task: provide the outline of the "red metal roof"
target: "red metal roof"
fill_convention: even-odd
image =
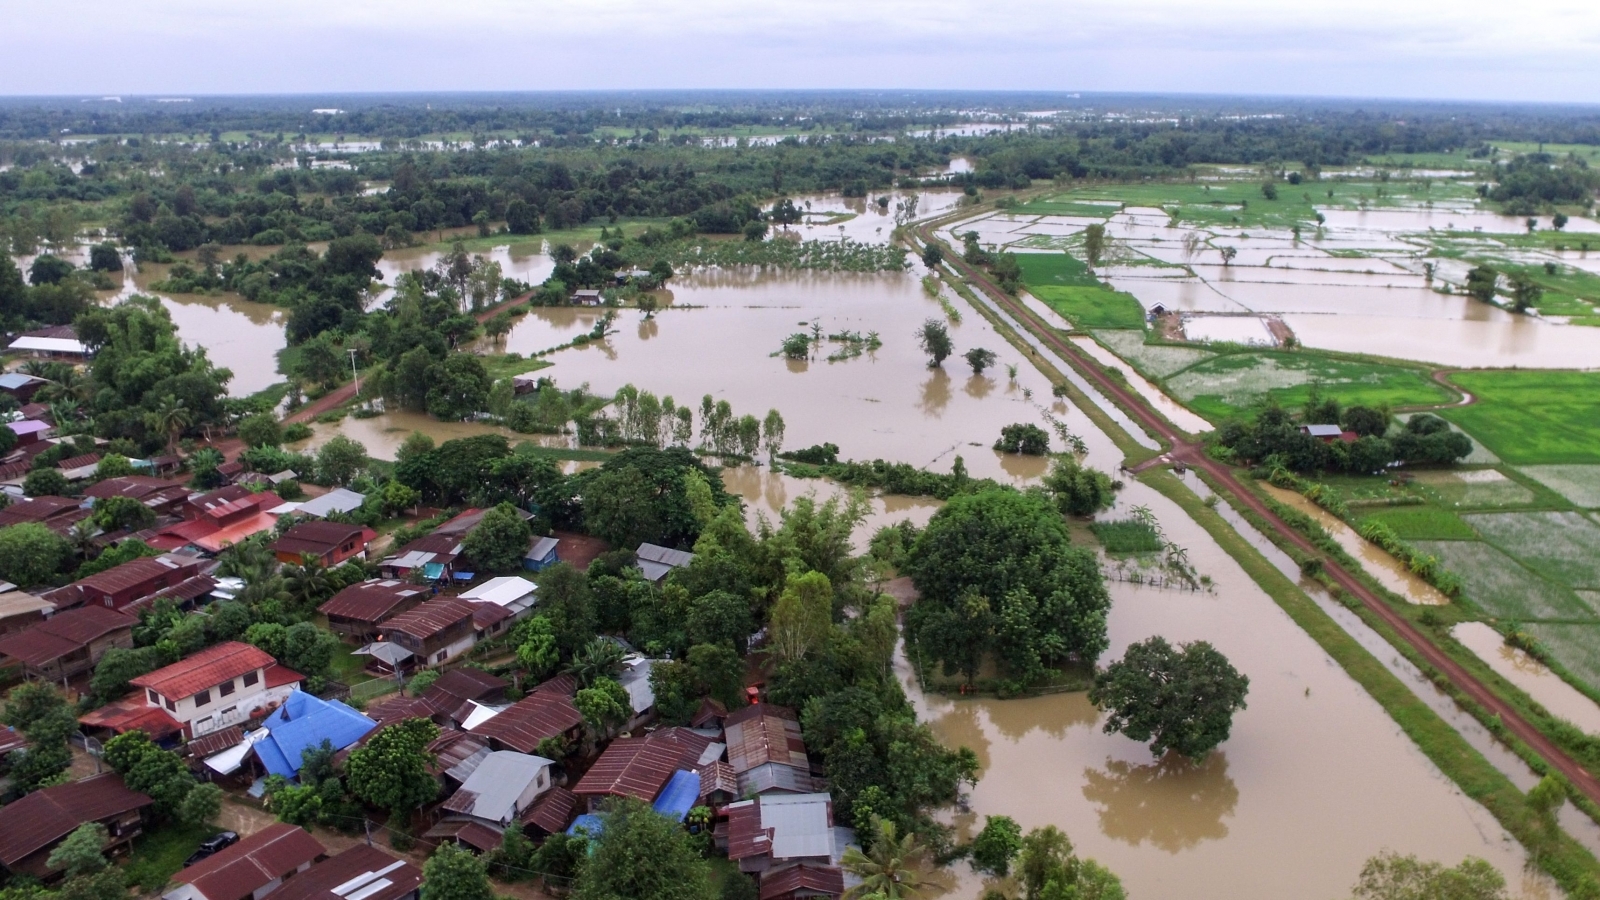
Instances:
[[[390,619],[381,626],[386,631],[398,631],[421,640],[425,640],[464,620],[472,618],[477,611],[478,605],[452,597],[442,597],[424,603]]]
[[[65,837],[81,824],[118,816],[151,804],[151,798],[127,788],[118,775],[107,773],[75,782],[39,790],[4,807],[4,815],[0,815],[0,863],[9,867]]]
[[[263,674],[263,680],[265,688],[271,688],[305,681],[304,675],[275,662],[267,666]]]
[[[199,561],[167,556],[138,558],[75,582],[79,590],[92,590],[98,593],[115,594],[131,588],[141,588],[158,577],[175,575],[178,580],[190,577],[198,572]]]
[[[211,756],[236,746],[243,741],[244,733],[240,726],[235,725],[188,741],[184,748],[191,757],[202,758]]]
[[[90,729],[107,729],[119,734],[137,730],[145,732],[152,740],[158,740],[180,732],[183,726],[162,708],[150,705],[142,692],[136,692],[120,700],[93,710],[79,718],[79,723]]]
[[[356,882],[354,886],[346,889],[346,894],[362,891],[362,900],[397,900],[416,890],[422,881],[422,872],[420,868],[374,847],[363,844],[357,844],[288,880],[271,894],[277,900],[347,900],[344,895],[334,893],[332,889]],[[368,893],[361,889],[377,888]]]
[[[294,872],[302,865],[313,862],[326,855],[325,848],[302,827],[278,822],[201,861],[180,871],[173,879],[176,884],[192,884],[208,900],[243,900],[259,889]]]
[[[577,796],[564,788],[558,786],[553,788],[538,799],[521,817],[521,822],[525,825],[532,825],[552,834],[564,831],[571,822],[577,806]]]
[[[792,710],[770,704],[760,703],[738,710],[729,715],[724,724],[725,739],[728,745],[728,760],[736,773],[742,773],[771,762],[809,771],[809,762],[797,718]]]
[[[728,820],[728,859],[739,860],[769,854],[772,837],[771,830],[762,828],[759,800],[748,800],[728,805],[725,809]]]
[[[175,700],[188,697],[251,671],[276,665],[273,657],[256,647],[236,641],[229,641],[207,648],[179,662],[131,680],[132,685],[153,690],[161,695]]]
[[[320,557],[338,550],[348,541],[355,540],[364,548],[373,535],[370,530],[358,525],[340,523],[323,520],[295,524],[279,539],[270,545],[270,549],[278,553],[305,554]]]
[[[323,614],[376,624],[384,620],[395,607],[409,600],[416,600],[427,596],[426,589],[406,582],[392,580],[369,580],[344,588],[318,608]]]
[[[14,502],[0,510],[0,527],[23,523],[38,523],[82,509],[82,501],[74,499],[54,496],[42,496]]]
[[[120,612],[100,607],[81,607],[57,613],[46,620],[21,631],[0,637],[0,655],[15,658],[31,666],[40,667],[88,645],[96,640],[121,629],[131,629],[137,620]]]
[[[800,864],[776,870],[769,870],[762,875],[760,886],[760,900],[776,900],[802,890],[808,891],[808,895],[821,894],[838,897],[844,893],[843,872],[837,867]]]
[[[175,482],[146,476],[120,476],[97,482],[84,490],[85,496],[96,499],[104,499],[114,496],[126,496],[142,500],[154,493],[175,486]]]
[[[482,630],[511,618],[514,614],[511,610],[493,603],[471,603],[474,608],[473,615],[474,628]]]
[[[586,796],[630,796],[648,802],[654,801],[666,783],[679,768],[695,768],[700,754],[710,742],[700,743],[687,740],[679,735],[680,729],[666,729],[641,738],[618,739],[611,743],[572,790],[576,794]]]
[[[534,753],[540,740],[562,734],[582,724],[582,716],[571,702],[577,682],[568,674],[542,684],[517,703],[471,729],[473,734],[492,739],[509,748],[524,753]]]
[[[441,700],[448,698],[458,703],[468,700],[482,700],[496,695],[503,691],[509,682],[482,670],[463,667],[446,672],[425,692],[424,697],[437,695]]]
[[[62,460],[57,463],[57,469],[64,471],[81,468],[98,464],[101,459],[101,455],[97,453],[92,453]]]
[[[218,553],[228,545],[238,543],[251,536],[274,529],[277,524],[277,517],[267,512],[258,512],[239,521],[232,523],[192,542],[207,552]]]

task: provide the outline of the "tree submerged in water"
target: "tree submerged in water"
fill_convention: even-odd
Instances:
[[[1147,741],[1157,758],[1173,750],[1197,763],[1229,736],[1233,713],[1246,708],[1245,700],[1250,679],[1240,673],[1209,642],[1199,641],[1174,647],[1158,635],[1129,647],[1124,657],[1097,675],[1087,698],[1098,707],[1111,713],[1104,727],[1105,733],[1121,733],[1138,741]]]

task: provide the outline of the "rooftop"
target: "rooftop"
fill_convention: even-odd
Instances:
[[[152,580],[171,573],[178,573],[187,578],[198,570],[198,560],[191,557],[163,556],[138,558],[75,582],[79,588],[107,594],[117,594],[131,588],[138,588]]]
[[[399,580],[368,580],[350,586],[340,591],[319,607],[319,611],[327,615],[338,616],[368,622],[378,622],[407,599],[426,594],[426,589]]]
[[[275,661],[269,654],[251,645],[235,641],[228,641],[200,651],[181,661],[130,680],[133,686],[150,689],[165,697],[176,699],[186,698],[246,673],[274,665]]]
[[[171,900],[186,900],[198,895],[209,900],[240,900],[296,871],[300,867],[325,855],[325,848],[302,827],[276,822],[205,859],[181,870],[173,879],[175,883],[190,887],[193,891],[180,888],[164,895]]]
[[[323,517],[333,512],[348,513],[360,508],[365,500],[365,495],[345,488],[337,488],[323,495],[301,503],[296,512],[305,516]]]
[[[60,612],[46,620],[21,631],[0,637],[0,656],[12,657],[32,666],[43,666],[100,638],[121,629],[131,629],[137,622],[131,617],[119,612],[101,607],[86,606]]]
[[[694,560],[694,554],[684,551],[672,549],[649,543],[642,543],[635,552],[636,562],[646,578],[652,581],[658,581],[665,577],[671,570],[689,565]]]
[[[522,815],[521,820],[524,825],[532,825],[548,833],[553,834],[563,831],[571,821],[578,802],[576,795],[561,787],[554,787],[543,795]]]
[[[5,814],[0,816],[0,863],[9,867],[65,837],[81,824],[120,815],[151,804],[152,798],[127,788],[118,775],[108,773],[36,791],[4,807]]]
[[[519,818],[523,811],[515,808],[519,797],[553,761],[542,757],[508,751],[489,752],[477,765],[458,791],[442,805],[444,810],[503,824]]]
[[[397,900],[417,889],[422,880],[421,868],[372,846],[357,844],[349,849],[313,866],[308,870],[287,881],[273,893],[275,900]]]
[[[473,617],[478,605],[451,597],[441,597],[421,604],[388,620],[382,626],[385,631],[394,630],[421,640],[426,640],[460,622]]]
[[[326,521],[312,521],[297,524],[288,529],[281,538],[270,545],[270,549],[277,553],[306,554],[318,557],[337,550],[346,543],[353,540],[358,541],[363,547],[371,539],[369,531],[364,526]]]
[[[522,752],[533,752],[544,738],[560,735],[582,724],[582,716],[573,704],[572,698],[576,690],[576,681],[569,675],[563,675],[541,684],[521,700],[491,718],[468,729],[473,734],[498,741],[503,745]]]
[[[809,858],[832,858],[834,851],[834,838],[830,795],[825,793],[787,795],[769,795],[728,805],[729,858],[735,860],[768,855],[774,860]]]
[[[504,576],[490,579],[482,584],[460,595],[461,599],[470,601],[492,603],[503,607],[517,605],[525,599],[531,600],[525,606],[532,606],[531,599],[538,587],[532,582],[518,576]]]
[[[742,773],[768,763],[773,762],[809,771],[809,763],[798,720],[793,710],[761,702],[730,713],[724,724],[725,739],[728,746],[728,759],[736,773]]]
[[[611,743],[572,790],[580,796],[629,796],[652,803],[678,769],[696,764],[702,750],[712,741],[685,729],[671,728],[655,732],[645,737],[616,739]]]
[[[294,778],[301,766],[303,752],[328,740],[336,751],[354,744],[375,729],[377,723],[338,700],[326,701],[302,691],[294,691],[261,723],[269,735],[254,745],[255,754],[269,773]]]

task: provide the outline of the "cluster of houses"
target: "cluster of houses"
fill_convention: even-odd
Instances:
[[[269,895],[278,900],[418,900],[423,879],[422,868],[364,843],[332,855],[314,836],[299,827],[277,822],[179,871],[163,900],[262,900]],[[6,816],[0,816],[0,863],[9,873],[48,882],[60,878],[64,872],[48,863],[50,855],[65,838],[84,823],[99,823],[107,829],[106,854],[124,853],[141,833],[153,802],[149,796],[127,788],[119,776],[107,773],[33,792],[6,807]]]

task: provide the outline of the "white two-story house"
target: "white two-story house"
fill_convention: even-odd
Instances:
[[[183,660],[131,680],[133,686],[143,690],[147,704],[162,709],[181,726],[186,739],[191,739],[234,725],[261,718],[281,703],[290,693],[299,689],[304,677],[279,665],[273,657],[256,647],[238,642],[224,642],[201,651]]]

